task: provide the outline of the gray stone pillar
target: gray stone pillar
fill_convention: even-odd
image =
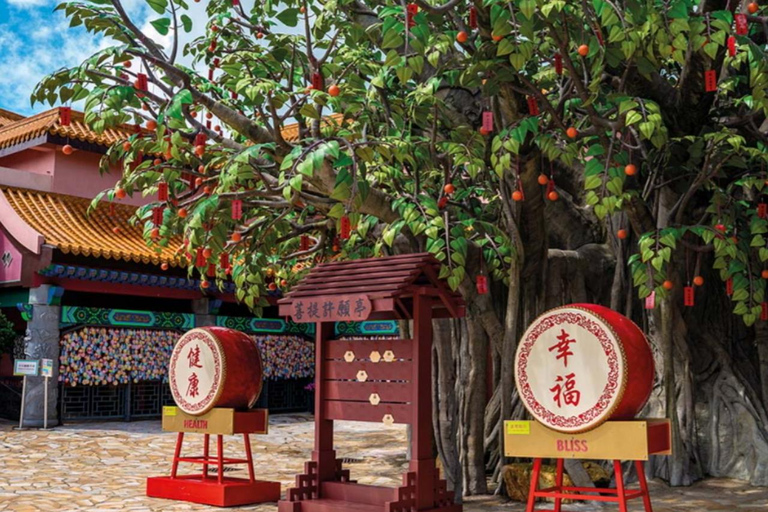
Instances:
[[[24,344],[24,350],[26,358],[39,360],[45,358],[53,360],[53,375],[48,381],[48,428],[58,425],[58,385],[60,345],[60,305],[48,305],[50,286],[44,285],[30,290],[30,303],[33,307],[33,314],[31,319],[28,323]],[[24,417],[22,423],[22,427],[43,427],[44,407],[45,381],[44,377],[27,377]]]
[[[209,303],[209,299],[205,298],[195,299],[192,302],[192,310],[195,315],[195,327],[214,326],[216,321],[216,316],[211,314],[210,315]]]

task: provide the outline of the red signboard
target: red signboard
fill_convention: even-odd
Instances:
[[[340,321],[362,321],[367,319],[371,312],[371,302],[367,295],[342,295],[336,296],[302,297],[294,300],[291,310],[291,316],[294,322],[301,323]]]

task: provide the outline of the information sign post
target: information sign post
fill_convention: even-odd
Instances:
[[[25,408],[27,376],[37,376],[39,369],[39,360],[17,359],[14,363],[14,376],[23,376],[23,380],[21,402],[21,407],[19,423],[19,429],[23,429],[23,421]]]

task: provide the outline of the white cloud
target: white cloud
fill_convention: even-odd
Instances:
[[[28,8],[41,7],[49,3],[49,0],[8,0],[8,3],[13,6],[24,9]]]

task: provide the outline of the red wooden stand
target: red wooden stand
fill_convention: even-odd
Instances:
[[[281,315],[290,316],[297,322],[317,322],[316,367],[315,448],[303,474],[296,476],[296,485],[278,505],[279,512],[461,512],[462,506],[455,503],[436,467],[432,447],[431,355],[432,347],[432,318],[463,317],[465,303],[438,278],[440,264],[430,253],[318,265],[280,304]],[[412,425],[410,466],[400,487],[390,488],[357,484],[343,467],[334,450],[334,420],[346,420],[408,424]],[[333,321],[360,321],[369,319],[413,319],[412,339],[390,340],[333,340]]]
[[[203,455],[197,456],[182,456],[182,448],[185,432],[179,431],[177,439],[170,476],[151,477],[147,479],[147,496],[161,498],[193,502],[223,507],[268,502],[277,502],[280,498],[280,482],[256,481],[249,432],[239,432],[243,435],[246,458],[233,458],[223,456],[223,434],[216,434],[217,448],[215,457],[210,454],[210,433],[204,433]],[[224,477],[224,465],[246,464],[249,478]],[[201,474],[185,475],[177,475],[180,462],[203,465]],[[256,415],[252,413],[234,413],[235,418],[241,415],[245,417]],[[215,475],[209,475],[209,466],[218,468]],[[220,430],[213,426],[212,431]],[[164,417],[164,428],[167,423]]]
[[[652,512],[652,507],[643,465],[643,461],[638,460],[634,462],[639,481],[640,489],[629,490],[625,486],[624,477],[620,460],[613,460],[616,484],[616,489],[604,489],[596,488],[563,486],[564,459],[558,457],[556,464],[555,486],[539,490],[538,483],[542,462],[542,458],[534,458],[533,468],[526,512],[533,512],[536,498],[554,498],[554,508],[543,512],[561,512],[561,500],[566,499],[584,501],[598,501],[618,503],[620,512],[628,512],[628,500],[639,498],[643,499],[645,512]]]

